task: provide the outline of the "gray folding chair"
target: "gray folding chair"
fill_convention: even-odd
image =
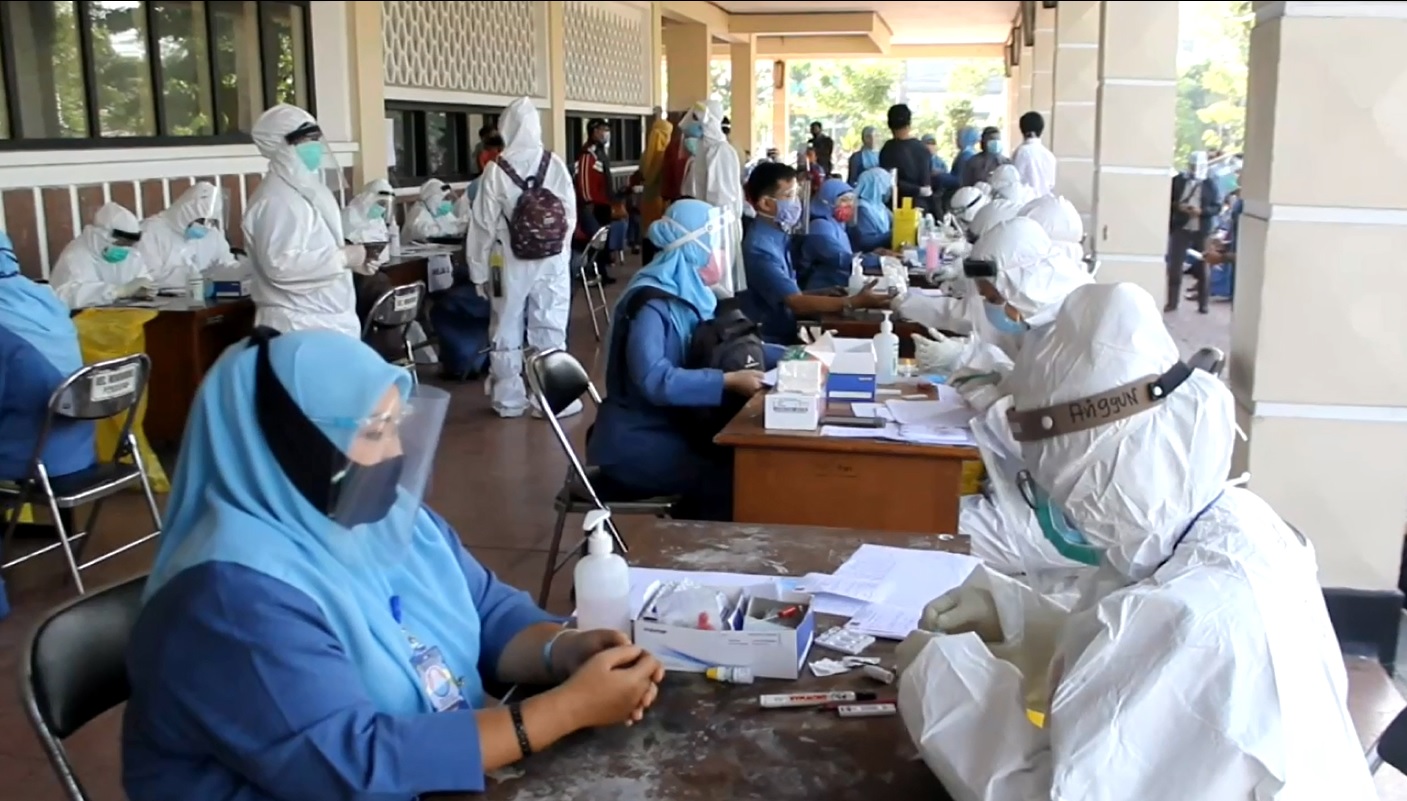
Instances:
[[[609,509],[613,516],[626,515],[668,517],[677,497],[665,496],[615,501],[598,494],[596,487],[601,475],[600,468],[584,466],[556,417],[574,401],[588,395],[598,408],[602,399],[581,363],[564,350],[552,349],[530,354],[526,371],[530,387],[569,463],[566,479],[553,501],[557,516],[538,601],[540,605],[546,605],[554,576],[570,559],[558,563],[566,520],[569,514],[584,514],[594,509]],[[607,525],[621,552],[625,554],[628,550],[613,522],[608,521]]]
[[[0,499],[10,510],[4,538],[6,550],[10,549],[22,508],[30,502],[45,501],[52,518],[58,541],[1,565],[4,570],[59,548],[65,553],[78,593],[85,592],[80,572],[158,536],[163,526],[140,450],[132,430],[136,409],[147,387],[151,366],[150,359],[142,353],[85,366],[66,379],[51,395],[45,420],[41,427],[27,478],[11,485],[0,485]],[[95,421],[125,415],[112,459],[68,475],[52,477],[41,456],[55,426],[66,421]],[[104,500],[135,483],[143,488],[155,530],[136,540],[79,564],[73,546],[92,533]],[[91,503],[89,516],[81,531],[69,532],[64,513]]]
[[[610,310],[605,291],[605,287],[598,270],[596,260],[599,255],[608,245],[610,226],[603,226],[592,237],[582,252],[578,266],[578,276],[585,295],[596,340],[601,342],[603,325],[598,319],[598,312],[604,316],[604,327],[608,328],[610,323]],[[596,294],[593,298],[593,288]]]
[[[383,353],[389,362],[408,368],[413,380],[418,380],[415,368],[414,348],[409,337],[410,326],[419,316],[426,292],[425,282],[415,282],[411,284],[394,287],[383,294],[374,302],[362,331],[362,340],[375,347],[375,334],[393,329],[400,334],[403,353],[395,358]]]
[[[72,768],[63,741],[105,712],[127,701],[131,691],[124,657],[132,629],[140,611],[146,575],[98,590],[73,600],[49,613],[31,635],[20,667],[21,695],[29,719],[68,801],[88,801],[88,797]]]

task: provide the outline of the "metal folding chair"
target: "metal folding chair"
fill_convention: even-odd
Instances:
[[[410,325],[418,319],[426,292],[425,282],[415,282],[411,284],[394,287],[379,297],[372,306],[362,332],[363,341],[374,346],[374,334],[388,330],[399,330],[403,352],[399,357],[393,358],[387,354],[382,354],[390,363],[406,367],[410,371],[413,381],[418,381],[415,366],[414,350],[409,337]]]
[[[0,501],[8,501],[9,518],[4,537],[5,548],[9,549],[24,505],[43,499],[51,514],[59,541],[0,565],[4,570],[56,549],[63,549],[79,594],[85,592],[80,572],[160,535],[162,524],[155,498],[132,428],[138,404],[144,394],[151,371],[150,359],[142,353],[85,366],[64,381],[51,395],[46,416],[37,439],[28,477],[12,485],[0,485]],[[67,421],[94,421],[111,418],[126,413],[112,459],[75,473],[52,478],[41,456],[55,425]],[[79,564],[72,545],[91,535],[104,500],[132,484],[141,484],[155,528],[150,534]],[[70,534],[63,513],[85,504],[93,505],[82,531]]]
[[[595,485],[601,474],[599,469],[583,465],[556,416],[574,401],[588,395],[598,408],[602,399],[581,363],[564,350],[552,349],[530,355],[526,371],[530,387],[569,463],[566,479],[553,501],[557,516],[538,600],[539,605],[546,605],[554,576],[571,558],[559,561],[566,520],[569,514],[583,514],[594,509],[609,509],[613,516],[626,515],[668,517],[677,498],[670,496],[607,502],[598,492]],[[624,541],[611,520],[607,525],[621,553],[629,552]]]
[[[1208,346],[1200,349],[1188,359],[1188,366],[1197,369],[1201,369],[1218,377],[1222,376],[1226,361],[1226,357],[1223,351],[1215,347]]]
[[[89,797],[74,772],[62,742],[103,713],[125,702],[131,694],[125,659],[130,634],[141,608],[142,596],[147,577],[143,575],[73,600],[53,611],[36,628],[29,641],[20,667],[21,693],[26,712],[66,797],[71,801],[88,801]]]
[[[603,313],[606,328],[611,322],[609,305],[606,296],[604,284],[601,279],[596,263],[597,257],[608,245],[610,226],[603,226],[592,237],[583,250],[578,265],[578,276],[585,295],[596,340],[601,341],[603,327],[597,316],[598,312]],[[593,298],[593,288],[596,296]]]

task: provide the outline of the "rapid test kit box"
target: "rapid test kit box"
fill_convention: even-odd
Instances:
[[[815,619],[811,595],[787,591],[770,584],[747,587],[710,588],[727,600],[717,628],[705,629],[661,620],[656,600],[668,584],[657,582],[647,590],[646,598],[633,623],[634,642],[658,658],[668,671],[702,673],[712,667],[746,667],[758,678],[796,680],[800,675],[815,634]]]
[[[872,340],[860,338],[841,338],[826,334],[805,349],[807,353],[825,364],[828,369],[825,390],[827,400],[839,402],[874,402],[876,395],[876,359]]]

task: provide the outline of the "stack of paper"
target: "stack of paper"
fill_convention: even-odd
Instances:
[[[901,640],[917,627],[923,609],[929,601],[961,584],[980,561],[976,558],[960,554],[864,544],[831,576],[832,586],[859,587],[877,585],[878,589],[853,612],[849,628],[880,638]]]
[[[813,608],[817,613],[848,617],[852,616],[867,604],[877,600],[885,589],[880,581],[832,575],[812,573],[798,580],[796,590],[813,595]]]

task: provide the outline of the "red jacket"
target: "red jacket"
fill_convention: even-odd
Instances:
[[[594,144],[589,143],[583,147],[576,163],[574,180],[576,185],[579,201],[591,204],[609,205],[612,201],[612,182],[608,169],[607,162],[597,157]]]

